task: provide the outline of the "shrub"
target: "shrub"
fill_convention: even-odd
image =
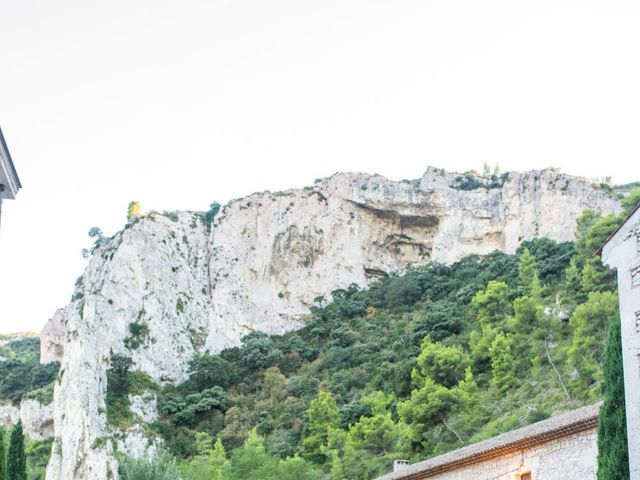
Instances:
[[[119,472],[121,480],[182,480],[174,459],[166,450],[159,449],[155,454],[145,457],[137,459],[127,457],[120,461],[119,468]]]
[[[27,480],[26,471],[26,459],[23,428],[20,420],[13,428],[11,432],[7,456],[7,478],[11,480]]]

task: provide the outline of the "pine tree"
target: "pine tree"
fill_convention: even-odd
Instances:
[[[602,346],[605,341],[605,332],[610,319],[616,317],[618,306],[617,294],[610,292],[591,292],[587,301],[576,308],[569,320],[569,325],[572,332],[572,342],[568,352],[569,364],[576,369],[579,375],[573,383],[574,390],[581,395],[596,397],[597,391],[593,386],[602,380],[602,371],[597,367],[601,359]]]
[[[492,280],[488,282],[486,289],[478,292],[472,299],[472,303],[473,309],[476,313],[477,322],[482,326],[487,325],[497,326],[502,324],[507,316],[511,313],[512,307],[509,298],[508,285],[504,282]]]
[[[339,411],[334,397],[330,392],[320,391],[315,399],[311,402],[309,407],[305,414],[306,425],[303,430],[303,438],[300,444],[300,452],[302,457],[315,463],[322,464],[326,462],[327,458],[322,451],[322,447],[326,446],[330,429],[339,427]]]
[[[0,480],[7,480],[6,462],[5,439],[5,434],[4,429],[0,427]]]
[[[511,351],[511,346],[509,338],[500,332],[495,338],[490,348],[490,353],[492,361],[492,382],[500,393],[504,393],[513,387],[516,383],[516,378],[514,374],[514,358]]]
[[[604,402],[600,412],[598,436],[598,480],[625,480],[629,478],[628,450],[626,424],[624,383],[623,372],[620,319],[614,316],[609,329],[609,334],[605,350],[603,366],[604,374],[603,387]]]
[[[536,264],[536,260],[527,247],[526,246],[520,256],[518,269],[519,273],[519,285],[524,292],[529,295],[534,296],[538,294],[540,289],[539,272]]]
[[[7,459],[7,480],[26,480],[26,458],[24,442],[24,435],[21,422],[19,421],[13,428],[11,433]]]

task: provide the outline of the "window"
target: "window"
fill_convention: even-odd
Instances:
[[[515,480],[532,480],[532,475],[530,470],[523,467],[521,467],[518,471],[515,476]]]

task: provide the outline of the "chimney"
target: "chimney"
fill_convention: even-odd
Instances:
[[[411,463],[407,460],[394,460],[393,465],[393,473],[398,472],[407,468],[410,464]]]

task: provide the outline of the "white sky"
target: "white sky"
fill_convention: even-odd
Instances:
[[[214,199],[222,202],[257,191],[301,187],[337,171],[353,170],[384,174],[394,179],[418,178],[429,164],[461,171],[497,162],[507,171],[557,166],[566,172],[593,177],[611,176],[620,184],[640,179],[640,1],[337,0],[107,0],[0,0],[0,122],[24,187],[16,201],[5,201],[0,236],[0,332],[39,330],[56,308],[67,304],[75,280],[85,267],[79,251],[91,243],[85,233],[94,224],[110,235],[124,224],[127,202],[140,199],[143,209],[206,209]]]

